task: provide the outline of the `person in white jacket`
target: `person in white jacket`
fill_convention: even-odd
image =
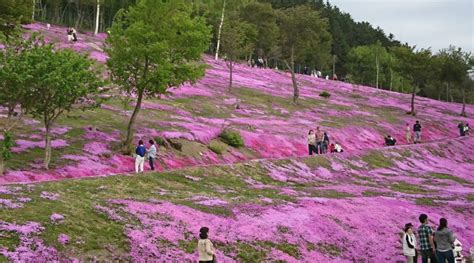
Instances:
[[[209,228],[203,226],[200,230],[198,245],[199,263],[212,263],[216,262],[215,255],[215,250],[212,243],[208,238]]]
[[[416,262],[416,238],[413,232],[413,226],[410,222],[405,225],[402,241],[403,247],[403,253],[406,258],[406,262],[408,263],[412,263]]]

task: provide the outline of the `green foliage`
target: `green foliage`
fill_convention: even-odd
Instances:
[[[19,23],[24,23],[29,22],[33,11],[32,6],[32,1],[28,0],[2,0],[0,3],[0,37],[3,33],[4,36],[9,37],[11,33],[17,29]]]
[[[341,255],[344,250],[337,245],[320,241],[322,242],[318,242],[315,246],[315,249],[324,254],[329,255],[333,257],[337,257]]]
[[[223,143],[219,141],[214,140],[210,142],[208,148],[215,153],[220,155],[220,154],[224,153],[227,149],[226,144]]]
[[[143,96],[154,96],[166,93],[169,87],[178,86],[186,82],[194,82],[204,74],[205,66],[200,62],[202,53],[207,49],[210,36],[210,29],[201,17],[191,17],[191,8],[184,0],[170,1],[163,1],[141,0],[134,6],[118,12],[106,42],[106,51],[109,56],[107,63],[111,73],[112,81],[127,93],[138,95],[136,106],[129,122],[125,145],[130,145],[133,137],[133,127],[135,119],[140,109]]]
[[[399,182],[391,185],[391,189],[394,191],[405,193],[414,194],[422,194],[427,192],[428,191],[416,185],[407,183],[405,182]]]
[[[236,148],[244,146],[244,142],[243,139],[238,131],[232,130],[224,130],[219,136],[225,143]]]
[[[320,93],[319,96],[325,98],[329,98],[331,95],[329,92],[325,91],[324,91]]]
[[[24,70],[34,81],[28,84],[28,94],[30,102],[32,102],[27,112],[35,117],[41,118],[46,129],[45,167],[48,168],[50,155],[50,137],[50,130],[59,116],[66,112],[70,111],[74,105],[80,104],[84,110],[96,104],[93,100],[93,96],[98,94],[102,81],[97,77],[101,74],[93,67],[94,63],[84,55],[80,55],[72,50],[55,50],[52,45],[45,44],[43,43],[26,52],[23,52],[20,57],[23,62]]]
[[[4,137],[3,140],[0,141],[0,158],[1,158],[5,161],[10,159],[11,158],[11,154],[10,149],[14,146],[14,142],[13,137],[11,132],[4,132],[3,137]]]

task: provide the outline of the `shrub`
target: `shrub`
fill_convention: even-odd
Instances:
[[[223,143],[219,141],[211,141],[208,147],[209,149],[215,153],[220,155],[221,154],[227,149],[226,144]]]
[[[325,98],[329,98],[331,95],[329,92],[325,91],[324,91],[320,93],[319,96]]]
[[[182,143],[181,143],[178,141],[171,139],[169,139],[167,140],[171,147],[179,151],[182,151]]]
[[[240,147],[244,146],[244,142],[239,132],[230,130],[224,130],[219,136],[223,141],[224,142],[229,145],[235,147]]]
[[[162,137],[155,137],[155,141],[156,145],[163,146],[167,148],[171,147],[170,146],[170,145],[166,139]]]

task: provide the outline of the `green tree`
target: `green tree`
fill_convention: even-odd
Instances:
[[[0,35],[3,34],[7,37],[16,30],[17,24],[21,23],[25,23],[30,21],[31,15],[33,9],[31,0],[2,0],[0,3]]]
[[[9,37],[3,42],[4,46],[0,51],[0,106],[4,107],[7,111],[7,116],[6,121],[1,123],[0,129],[3,135],[3,139],[0,143],[0,175],[3,174],[5,163],[11,158],[11,154],[10,150],[14,143],[14,135],[12,131],[14,127],[20,123],[22,117],[34,98],[29,97],[27,87],[32,80],[31,77],[25,69],[29,66],[25,61],[21,59],[21,54],[30,50],[39,40],[36,34],[32,34],[29,38],[24,39],[21,31],[18,27],[17,30],[10,32]]]
[[[318,12],[307,6],[298,6],[284,10],[281,19],[280,24],[281,42],[280,40],[281,57],[291,74],[293,89],[293,102],[296,103],[299,97],[299,90],[295,72],[295,61],[304,60],[305,55],[309,52],[320,53],[329,53],[330,47],[331,36],[327,30],[328,26],[327,20],[323,19]]]
[[[416,115],[415,106],[415,98],[417,93],[426,85],[428,81],[432,76],[432,55],[431,50],[427,49],[423,49],[416,51],[412,48],[406,46],[396,47],[398,48],[393,49],[394,54],[401,62],[398,66],[398,71],[402,73],[411,83],[413,85],[412,88],[411,109],[408,113],[414,116]]]
[[[107,64],[111,72],[112,81],[119,85],[125,92],[137,95],[137,101],[128,125],[127,134],[124,144],[128,149],[133,139],[133,128],[143,100],[145,95],[152,96],[164,94],[169,87],[177,86],[189,81],[195,81],[204,74],[205,65],[200,62],[202,54],[208,47],[210,36],[210,30],[201,17],[191,17],[192,8],[184,0],[168,1],[141,0],[136,6],[130,7],[127,11],[122,10],[118,13],[111,29],[106,48],[109,58]]]
[[[278,47],[279,30],[277,22],[278,15],[275,9],[274,10],[270,4],[256,2],[246,5],[242,10],[240,16],[242,20],[255,26],[257,33],[254,45],[256,55],[263,57],[264,61],[268,61],[272,57],[276,55]],[[251,61],[253,53],[249,53],[249,58]]]
[[[99,93],[99,87],[103,84],[99,78],[100,74],[92,61],[85,56],[68,49],[62,50],[55,50],[53,46],[48,44],[41,44],[28,51],[21,54],[20,58],[26,65],[24,70],[33,80],[28,86],[29,101],[34,101],[28,109],[28,113],[42,120],[45,128],[45,150],[44,167],[48,170],[51,159],[51,131],[56,121],[63,113],[71,110],[75,106]],[[87,103],[83,105],[83,109],[93,105],[93,103]]]
[[[221,38],[222,44],[222,53],[224,53],[226,57],[227,64],[229,68],[229,90],[233,89],[232,88],[233,78],[233,63],[238,59],[243,56],[247,54],[253,49],[256,36],[256,30],[254,26],[248,23],[235,19],[231,19],[230,21],[226,21],[222,34]]]

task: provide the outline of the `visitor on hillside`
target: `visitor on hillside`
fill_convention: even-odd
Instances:
[[[136,173],[143,172],[144,170],[144,163],[145,159],[146,149],[142,140],[141,140],[138,142],[138,146],[136,147],[135,154],[136,154],[135,161],[135,169]]]
[[[323,135],[322,149],[322,153],[325,154],[327,153],[330,141],[328,136],[326,132],[324,132]]]
[[[77,36],[77,31],[73,28],[71,28],[72,40],[73,42],[77,42],[78,41]]]
[[[459,133],[460,131],[460,136],[465,136],[465,127],[463,123],[461,121],[458,125]]]
[[[414,126],[413,125],[414,137],[414,142],[415,144],[420,143],[421,139],[421,126],[418,120],[417,120]]]
[[[469,135],[470,131],[470,127],[468,123],[466,123],[464,127],[464,133],[467,137]]]
[[[406,129],[405,127],[406,132],[405,136],[407,143],[411,143],[412,139],[411,128],[409,124],[407,122],[406,125]]]
[[[73,41],[72,29],[70,28],[68,28],[67,31],[67,41],[69,42]]]
[[[316,137],[313,130],[310,130],[308,134],[307,142],[308,144],[309,155],[317,154],[316,141]]]
[[[428,217],[426,214],[422,214],[419,216],[419,220],[421,224],[421,225],[418,229],[418,235],[420,246],[420,250],[422,258],[422,263],[428,263],[428,259],[430,259],[430,263],[436,263],[436,261],[434,239],[433,234],[434,236],[434,232],[432,229],[428,224]]]
[[[329,75],[326,75],[325,79],[328,80],[329,80]]]
[[[318,70],[317,73],[317,77],[320,78],[322,77],[322,72]]]
[[[155,170],[154,165],[154,161],[156,158],[157,149],[153,140],[149,140],[150,147],[149,148],[147,151],[148,155],[148,159],[150,167],[150,168],[153,172]]]
[[[216,262],[215,255],[215,250],[214,250],[212,242],[208,239],[209,229],[210,228],[205,227],[201,227],[199,236],[198,245],[199,263],[211,263]]]
[[[332,142],[329,146],[329,152],[331,153],[335,153],[336,152],[335,148],[335,144],[333,143]]]
[[[317,154],[322,154],[322,150],[324,138],[324,134],[320,129],[320,127],[318,127],[317,126],[315,135],[316,137],[316,142]]]
[[[306,66],[304,66],[303,73],[306,75],[310,75],[310,72],[308,67]]]
[[[385,136],[385,145],[388,146],[394,146],[396,143],[396,139],[394,138],[390,135],[389,134],[386,138]]]
[[[336,153],[340,153],[344,152],[344,151],[341,145],[337,142],[336,141],[334,148],[335,146],[335,151]]]
[[[336,74],[333,74],[332,80],[338,80],[338,78]]]
[[[453,254],[454,243],[456,239],[452,231],[447,226],[448,223],[446,218],[441,218],[437,230],[434,235],[434,240],[436,244],[436,255],[438,262],[446,263],[446,259],[449,263],[454,263],[454,252]]]
[[[406,258],[406,262],[409,263],[414,263],[417,261],[416,248],[416,239],[415,235],[413,231],[413,226],[411,223],[407,223],[406,225],[405,223],[404,233],[402,239],[402,241],[403,253]]]

